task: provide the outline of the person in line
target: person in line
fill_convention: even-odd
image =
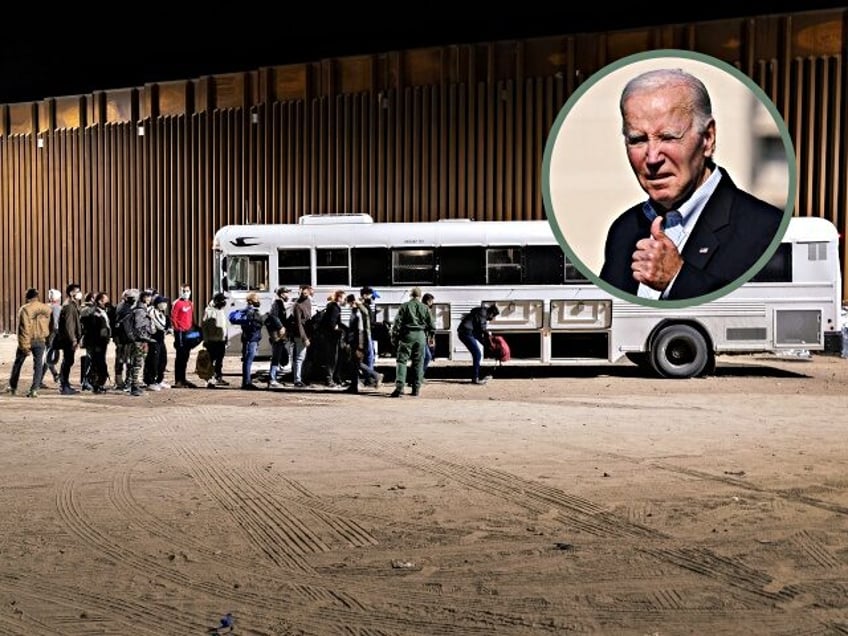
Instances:
[[[214,376],[207,381],[207,388],[215,388],[219,386],[228,386],[229,382],[223,378],[223,362],[225,354],[227,341],[227,317],[225,309],[227,305],[227,298],[224,293],[218,292],[213,295],[212,299],[205,309],[201,325],[203,341],[203,345],[209,353],[214,372]]]
[[[92,361],[92,354],[86,341],[86,316],[90,315],[94,310],[94,300],[95,294],[92,292],[88,292],[84,296],[80,309],[80,321],[82,328],[82,338],[80,342],[83,353],[80,357],[79,361],[80,371],[80,391],[92,391],[93,387],[89,379]]]
[[[75,359],[75,354],[81,343],[82,335],[82,328],[80,320],[80,306],[83,296],[80,286],[74,282],[67,286],[66,291],[67,298],[60,312],[59,327],[57,337],[57,345],[62,352],[62,363],[60,369],[60,387],[59,392],[64,395],[72,395],[79,392],[70,385],[70,375]]]
[[[160,295],[155,295],[152,302],[148,307],[152,339],[149,345],[145,360],[143,375],[144,386],[149,390],[158,391],[171,387],[164,379],[164,373],[166,365],[167,350],[165,343],[165,337],[169,327],[168,318],[168,309],[169,299]]]
[[[268,330],[272,353],[269,370],[269,389],[283,388],[283,384],[277,379],[281,367],[286,365],[288,361],[288,340],[286,336],[287,312],[288,295],[291,291],[288,287],[282,286],[276,289],[276,297],[271,306],[268,316],[268,322],[266,326]]]
[[[258,349],[258,344],[261,339],[264,321],[259,309],[261,304],[258,293],[252,292],[246,296],[246,307],[231,314],[230,321],[240,326],[242,331],[241,337],[242,345],[242,375],[241,390],[256,390],[260,389],[252,381],[252,365]]]
[[[373,367],[369,367],[365,362],[370,338],[370,319],[368,309],[364,304],[357,300],[355,294],[350,294],[344,299],[350,310],[350,315],[348,327],[346,334],[349,366],[350,384],[347,391],[353,393],[359,393],[360,375],[364,380],[364,386],[372,386],[378,389],[382,386],[383,375],[377,372]]]
[[[435,334],[434,334],[428,338],[424,352],[422,383],[425,381],[427,369],[435,356]],[[422,301],[433,314],[434,295],[430,293],[425,293],[422,297]]]
[[[123,328],[124,320],[132,311],[137,301],[139,292],[137,288],[129,288],[122,292],[121,299],[111,312],[110,321],[112,328],[112,339],[115,346],[114,377],[113,390],[121,392],[128,391],[131,376],[130,369],[130,360],[132,352],[132,342],[127,335],[130,330]]]
[[[374,331],[377,324],[377,319],[376,300],[380,296],[369,286],[363,286],[360,290],[360,303],[368,313],[369,321],[369,327],[367,347],[363,361],[369,368],[373,370],[375,366],[375,336]]]
[[[42,376],[39,386],[42,389],[47,388],[43,383],[44,374],[49,370],[52,376],[53,382],[58,385],[60,382],[60,375],[59,370],[56,365],[59,361],[60,351],[55,344],[59,323],[59,318],[62,306],[62,295],[60,290],[51,288],[48,292],[47,301],[51,309],[52,318],[51,319],[52,324],[51,331],[46,344],[45,362],[42,368]]]
[[[494,319],[500,312],[496,305],[484,306],[480,305],[462,316],[457,329],[457,334],[460,340],[470,352],[472,357],[472,371],[471,378],[472,384],[478,385],[487,384],[488,377],[480,377],[481,365],[486,343],[491,335],[488,328],[488,321]]]
[[[142,377],[145,360],[150,344],[154,342],[149,311],[149,306],[153,299],[151,290],[146,290],[137,293],[138,301],[132,309],[131,322],[131,328],[128,334],[130,343],[129,350],[129,360],[130,388],[129,392],[131,396],[140,396],[144,394],[142,387]]]
[[[293,339],[294,347],[293,378],[295,387],[300,388],[305,386],[302,375],[308,348],[311,343],[308,325],[312,314],[312,303],[313,289],[310,284],[301,284],[300,289],[300,294],[293,307],[290,323],[293,327],[289,336]]]
[[[93,295],[91,305],[82,309],[80,317],[83,328],[83,340],[90,362],[85,380],[91,391],[98,394],[106,391],[106,385],[109,375],[106,357],[108,346],[112,335],[111,326],[108,314],[109,296],[104,292],[99,292]]]
[[[420,392],[420,387],[423,374],[424,350],[427,345],[427,340],[433,336],[435,332],[431,311],[421,300],[422,293],[420,288],[416,287],[410,290],[410,299],[401,305],[392,325],[392,339],[397,345],[395,390],[391,393],[391,397],[397,398],[403,395],[407,372],[407,363],[411,361],[411,396],[418,396]]]
[[[24,361],[31,355],[33,360],[33,376],[30,388],[26,395],[31,398],[37,398],[43,372],[44,354],[47,342],[52,332],[52,309],[46,304],[41,302],[38,290],[30,287],[25,294],[25,301],[18,312],[17,347],[7,391],[12,395],[16,395],[20,375]]]
[[[330,388],[336,388],[342,384],[339,374],[339,352],[344,330],[341,321],[341,304],[346,296],[342,290],[337,290],[330,295],[316,334],[320,352],[320,362],[325,381],[325,385]]]
[[[171,321],[174,334],[175,362],[175,375],[174,388],[198,388],[195,384],[187,379],[186,374],[192,347],[187,336],[194,323],[194,310],[191,298],[191,286],[184,282],[180,287],[179,298],[172,306],[171,315]]]
[[[625,292],[649,299],[673,300],[694,298],[718,290],[743,276],[765,252],[775,237],[784,215],[781,210],[739,189],[726,170],[715,164],[716,128],[709,94],[700,79],[680,69],[660,69],[646,72],[630,80],[623,90],[620,100],[623,133],[628,160],[640,186],[649,198],[619,215],[610,227],[605,244],[605,259],[600,275],[601,279]]]

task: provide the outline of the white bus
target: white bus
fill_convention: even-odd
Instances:
[[[511,350],[509,365],[569,365],[617,363],[623,356],[663,377],[687,378],[712,372],[716,354],[825,349],[825,339],[840,333],[841,291],[837,231],[831,222],[820,218],[793,218],[777,253],[753,280],[718,300],[683,309],[658,309],[620,300],[588,281],[569,263],[546,221],[482,222],[467,220],[407,223],[375,223],[368,214],[304,216],[294,225],[233,225],[222,227],[214,238],[214,289],[228,294],[231,306],[242,306],[248,292],[258,292],[267,311],[277,286],[289,286],[296,298],[298,285],[307,282],[314,286],[313,306],[317,311],[336,288],[357,294],[362,286],[370,286],[380,294],[377,303],[379,321],[388,326],[414,285],[435,296],[436,364],[469,363],[470,355],[454,333],[462,315],[480,304],[497,304],[501,314],[490,323],[491,330],[506,338]],[[394,363],[386,335],[378,340],[378,364]],[[238,337],[238,327],[231,327],[230,337]]]

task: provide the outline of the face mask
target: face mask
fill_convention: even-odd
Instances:
[[[157,306],[158,309],[163,312],[166,311],[167,307],[167,303],[159,303]]]
[[[189,300],[191,296],[191,292],[189,291],[183,291],[181,294],[181,298],[184,300]]]
[[[83,298],[83,294],[80,292],[76,292],[74,295],[74,299],[78,301],[82,299]]]
[[[261,303],[259,302],[253,302],[250,304],[254,307],[259,307]]]

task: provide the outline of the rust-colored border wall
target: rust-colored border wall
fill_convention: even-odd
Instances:
[[[379,221],[423,221],[454,217],[498,220],[543,218],[540,166],[547,132],[560,107],[580,83],[605,64],[630,54],[657,48],[682,48],[710,54],[735,65],[754,79],[776,103],[790,129],[798,159],[797,214],[827,217],[846,234],[848,199],[848,72],[846,68],[848,10],[840,9],[600,33],[442,47],[345,58],[48,99],[32,103],[0,105],[0,330],[15,330],[16,311],[28,286],[64,288],[69,281],[80,282],[85,291],[105,290],[116,296],[123,288],[153,286],[171,297],[183,280],[193,285],[198,306],[206,304],[211,284],[211,241],[216,228],[227,223],[291,223],[304,213],[369,212]]]

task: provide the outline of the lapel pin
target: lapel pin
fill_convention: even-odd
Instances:
[[[698,250],[700,254],[704,254],[708,253],[709,249],[708,247],[702,247]]]

